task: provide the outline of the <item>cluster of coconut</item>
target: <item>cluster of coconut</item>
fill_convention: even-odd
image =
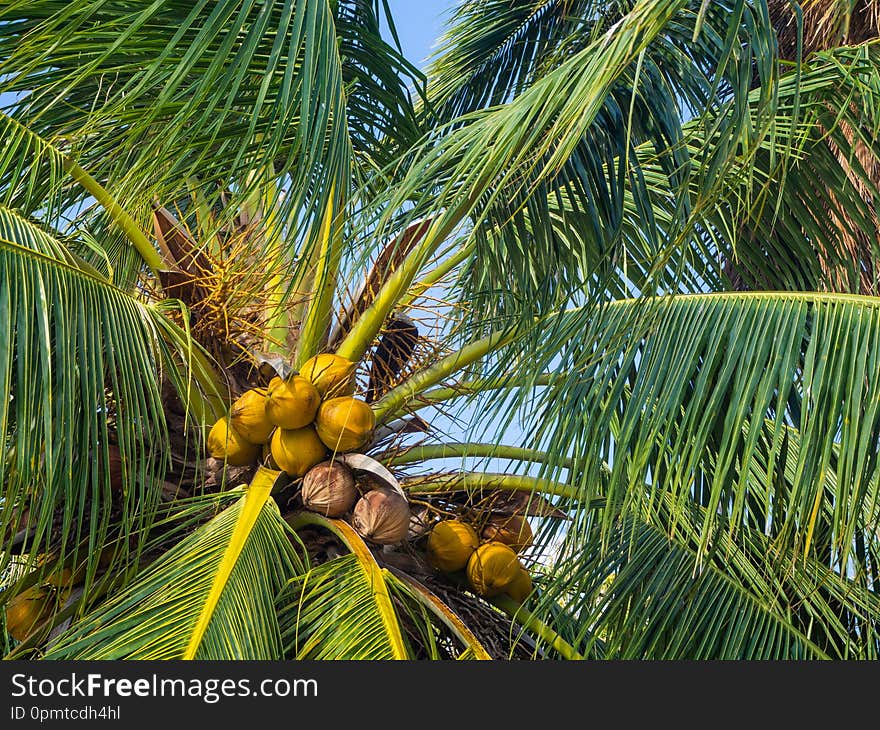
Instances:
[[[344,358],[328,353],[310,358],[298,372],[285,379],[274,377],[266,389],[258,388],[249,389],[233,403],[229,416],[219,419],[213,426],[208,437],[208,450],[212,456],[235,466],[243,466],[255,462],[261,455],[270,456],[279,469],[296,478],[303,477],[308,470],[326,458],[328,452],[343,453],[360,449],[371,439],[375,424],[374,412],[365,401],[354,397],[355,385],[354,376],[355,364]]]
[[[301,498],[305,508],[331,518],[347,518],[356,531],[364,538],[376,544],[393,545],[403,541],[408,535],[411,518],[409,504],[404,495],[398,491],[384,486],[374,486],[368,482],[358,483],[351,469],[342,462],[330,460],[317,465],[306,473],[302,481]]]
[[[464,571],[468,583],[475,592],[482,596],[488,597],[506,594],[518,603],[522,603],[532,591],[532,581],[529,573],[520,560],[518,555],[532,543],[533,535],[528,521],[520,514],[505,515],[497,514],[491,517],[478,534],[476,529],[466,522],[456,519],[443,520],[435,524],[429,534],[427,542],[427,558],[432,567],[441,572],[451,574]]]
[[[377,544],[395,544],[406,538],[411,515],[408,502],[403,494],[392,489],[357,483],[354,474],[337,456],[360,450],[371,441],[375,427],[375,416],[369,404],[355,396],[355,363],[334,354],[324,353],[309,359],[298,372],[285,379],[274,377],[266,389],[254,388],[245,392],[233,403],[229,416],[218,419],[207,436],[210,455],[237,467],[253,463],[262,455],[269,465],[295,478],[302,478],[301,495],[305,508],[332,518],[341,517],[352,511],[350,523],[362,536]]]

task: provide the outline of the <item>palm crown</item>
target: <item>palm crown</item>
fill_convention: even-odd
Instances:
[[[880,85],[876,3],[755,2],[542,0],[462,2],[424,78],[381,30],[385,4],[369,0],[220,0],[213,3],[21,0],[0,9],[0,90],[11,98],[0,120],[0,387],[2,567],[8,655],[59,658],[836,658],[876,656],[880,313],[877,297],[877,114]],[[243,392],[264,390],[326,352],[355,364],[355,399],[369,404],[376,427],[344,457],[365,490],[378,485],[405,495],[412,519],[405,534],[382,546],[347,512],[332,518],[304,508],[301,473],[285,473],[271,449],[236,464],[207,454],[209,431]],[[513,513],[525,519],[533,543],[518,555],[532,585],[489,592],[465,570],[440,571],[425,555],[431,530],[450,519],[482,528]]]

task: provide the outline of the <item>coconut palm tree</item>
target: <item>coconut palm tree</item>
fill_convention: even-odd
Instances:
[[[2,576],[7,658],[875,658],[878,654],[878,439],[880,431],[880,300],[831,286],[828,272],[861,282],[862,266],[848,242],[862,239],[876,261],[879,223],[873,209],[880,86],[880,52],[869,42],[813,48],[792,61],[782,54],[766,0],[543,0],[462,2],[424,78],[401,54],[385,4],[368,0],[231,0],[135,4],[111,0],[16,0],[0,8],[0,89],[8,103],[0,120],[0,387]],[[351,470],[363,495],[353,510],[326,517],[307,500],[301,473],[282,470],[277,451],[244,444],[245,460],[209,447],[208,437],[241,395],[305,377],[318,354],[332,354],[355,367],[354,400],[369,404],[372,422],[356,447],[322,455]],[[489,545],[507,538],[492,526],[513,516],[533,534],[516,559],[530,574],[531,588],[518,591],[465,568],[440,571],[427,549],[437,523],[465,522]],[[357,510],[369,494],[404,495],[393,541],[365,528]]]

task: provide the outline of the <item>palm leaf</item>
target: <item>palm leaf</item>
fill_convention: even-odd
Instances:
[[[288,180],[290,195],[275,197],[282,219],[289,220],[291,212],[304,209],[303,229],[326,201],[327,186],[313,183],[319,177],[346,189],[350,154],[341,68],[329,3],[281,0],[265,3],[242,0],[194,3],[166,0],[135,9],[125,2],[43,0],[7,3],[0,15],[0,71],[3,91],[21,94],[12,113],[34,132],[46,138],[64,138],[73,159],[113,190],[117,200],[145,223],[153,198],[165,201],[184,197],[186,186],[196,179],[210,202],[232,190],[231,209],[248,200],[263,172]]]
[[[406,659],[411,656],[402,634],[399,620],[393,607],[384,576],[374,557],[358,534],[346,523],[340,520],[330,520],[311,513],[298,513],[288,519],[294,528],[308,524],[323,526],[338,535],[352,552],[317,566],[293,579],[277,600],[285,656],[298,659]]]
[[[134,538],[149,526],[160,497],[159,483],[167,467],[168,438],[161,392],[163,376],[179,384],[185,402],[213,392],[207,372],[181,369],[196,353],[184,334],[160,312],[118,289],[49,234],[5,208],[0,208],[0,268],[5,286],[0,287],[0,322],[7,335],[0,346],[0,389],[10,395],[0,403],[0,437],[5,457],[0,463],[0,481],[4,486],[1,523],[7,531],[26,513],[26,541],[16,549],[33,554],[59,550],[62,558],[98,560],[94,549],[107,541],[111,508],[121,509],[121,536]],[[122,482],[111,483],[110,441],[118,445]],[[55,513],[63,505],[61,524],[52,527]]]
[[[46,653],[46,658],[65,659],[244,659],[280,659],[281,641],[273,602],[287,580],[301,569],[300,561],[288,536],[277,508],[269,498],[277,473],[262,469],[238,501],[188,536],[140,574],[135,582],[74,624]]]
[[[586,498],[595,492],[606,460],[611,466],[606,495],[613,508],[606,513],[608,522],[652,502],[652,494],[669,493],[684,502],[691,501],[695,474],[707,475],[708,482],[700,497],[707,508],[702,542],[705,550],[717,520],[729,520],[732,531],[744,519],[747,471],[739,467],[752,459],[767,418],[773,425],[767,473],[774,473],[784,426],[797,429],[801,444],[791,492],[772,494],[763,505],[768,518],[772,508],[778,546],[809,556],[824,489],[824,477],[835,453],[837,488],[830,527],[838,561],[845,565],[857,530],[876,516],[877,502],[875,491],[880,414],[874,394],[880,377],[880,341],[877,336],[879,311],[875,299],[841,295],[768,293],[764,294],[722,294],[659,298],[653,302],[621,301],[594,315],[570,313],[557,335],[568,382],[547,388],[541,399],[540,412],[557,415],[537,426],[534,433],[546,451],[572,456],[576,484]],[[657,492],[643,491],[643,484],[654,484]]]

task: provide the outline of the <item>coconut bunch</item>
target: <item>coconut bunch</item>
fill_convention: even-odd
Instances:
[[[329,453],[345,453],[363,448],[372,438],[375,422],[373,411],[365,401],[355,397],[354,363],[335,354],[323,353],[309,359],[298,372],[285,379],[278,377],[272,379],[267,388],[252,388],[243,393],[232,405],[229,415],[218,420],[211,428],[207,443],[209,454],[233,466],[244,466],[256,462],[262,455],[270,464],[294,478],[302,478],[310,469],[326,459]]]
[[[213,425],[208,438],[208,450],[212,456],[234,466],[249,465],[262,457],[268,465],[302,481],[300,493],[304,508],[331,518],[346,518],[363,538],[379,545],[397,544],[407,537],[411,515],[408,502],[391,475],[389,485],[376,487],[370,482],[358,482],[353,471],[336,456],[362,450],[373,438],[375,415],[367,402],[355,396],[354,363],[334,354],[324,353],[309,359],[298,372],[285,379],[274,377],[265,389],[253,388],[242,394],[233,404],[228,417],[221,418]]]
[[[468,585],[479,595],[489,597],[506,594],[518,603],[522,604],[533,589],[531,577],[518,555],[531,545],[533,538],[531,527],[523,515],[517,514],[508,515],[498,513],[491,515],[479,532],[470,523],[457,519],[448,519],[437,522],[432,528],[427,538],[426,549],[428,563],[437,571],[447,574],[463,573]]]

